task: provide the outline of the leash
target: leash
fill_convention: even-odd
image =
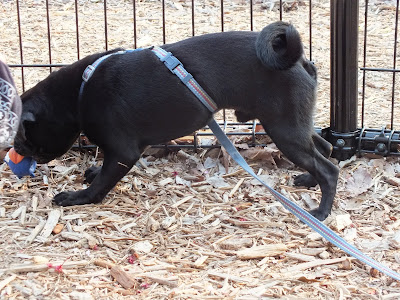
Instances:
[[[237,150],[214,119],[212,119],[208,125],[213,132],[217,139],[235,161],[246,171],[263,185],[264,185],[271,194],[288,210],[298,218],[327,240],[341,249],[350,255],[385,274],[395,279],[400,281],[400,274],[371,258],[347,242],[342,238],[313,216],[296,204],[291,201],[283,195],[275,190],[258,177]],[[164,63],[166,67],[182,81],[205,106],[213,113],[217,111],[217,106],[212,99],[198,83],[189,72],[187,72],[180,61],[170,53],[159,47],[153,47],[151,51]],[[97,60],[86,68],[82,76],[83,81],[80,88],[79,97],[81,99],[85,84],[91,77],[96,68],[105,60],[111,56],[143,50],[139,48],[134,50],[128,50],[120,51],[105,55]]]
[[[213,118],[208,125],[220,143],[234,160],[246,171],[268,189],[269,192],[288,210],[327,240],[347,253],[370,266],[395,279],[400,281],[400,274],[383,265],[365,254],[350,244],[309,213],[280,193],[275,190],[258,177],[240,154],[236,148],[228,138],[215,120]],[[181,62],[169,52],[159,47],[154,47],[152,50],[173,74],[177,75],[181,80],[207,108],[213,113],[217,110],[217,105],[197,82],[190,73],[186,71]]]

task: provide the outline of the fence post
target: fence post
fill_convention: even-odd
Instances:
[[[333,146],[333,152],[332,156],[342,160],[347,159],[357,152],[356,137],[358,136],[357,123],[358,81],[358,26],[359,0],[331,0],[331,114],[329,131],[326,136]]]

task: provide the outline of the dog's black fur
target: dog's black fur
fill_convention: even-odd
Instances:
[[[61,155],[67,151],[82,131],[104,151],[104,162],[102,168],[89,168],[85,174],[87,181],[92,183],[87,189],[74,192],[63,192],[55,196],[54,203],[65,206],[94,203],[99,203],[136,162],[147,145],[162,143],[191,133],[207,124],[213,116],[203,105],[160,61],[149,48],[138,52],[111,56],[100,65],[85,86],[82,99],[78,101],[82,73],[87,66],[108,52],[91,55],[52,74],[22,95],[23,107],[20,129],[15,142],[16,151],[22,155],[34,157],[39,163],[45,163]],[[257,118],[278,147],[291,161],[309,172],[296,178],[294,184],[309,186],[319,184],[322,192],[322,199],[319,208],[310,213],[322,221],[330,213],[336,189],[338,170],[327,158],[331,153],[331,145],[315,133],[312,120],[316,85],[316,68],[303,57],[303,49],[299,34],[292,25],[282,22],[276,22],[265,27],[261,33],[251,32],[229,32],[204,35],[162,46],[166,50],[172,52],[214,100],[219,108],[235,109],[238,120],[242,122]]]

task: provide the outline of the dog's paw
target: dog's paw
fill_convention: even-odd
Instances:
[[[53,200],[53,203],[60,206],[69,206],[74,205],[73,202],[74,197],[70,197],[73,195],[73,192],[63,192],[56,195]]]
[[[62,192],[56,195],[53,200],[53,203],[60,206],[67,206],[80,205],[94,203],[95,201],[86,196],[85,195],[84,191],[80,191],[78,192]]]
[[[311,174],[307,173],[305,173],[294,177],[294,185],[297,186],[304,186],[310,188],[310,187],[314,187],[318,184],[317,182]]]
[[[86,170],[84,175],[85,179],[85,182],[89,183],[89,184],[93,182],[94,179],[98,174],[101,170],[101,167],[91,167]]]
[[[317,209],[311,210],[309,213],[315,217],[317,219],[321,221],[323,221],[328,217],[329,213],[330,212],[328,212],[321,210],[319,208]]]

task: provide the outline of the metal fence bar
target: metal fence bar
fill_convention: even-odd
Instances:
[[[309,60],[312,61],[312,0],[309,0]]]
[[[79,32],[79,28],[78,5],[78,0],[75,0],[75,15],[76,33],[76,39],[77,55],[77,59],[80,60],[80,47]]]
[[[400,69],[395,69],[379,68],[363,67],[361,67],[360,70],[367,71],[384,72],[400,72]]]
[[[250,30],[253,31],[254,29],[254,23],[253,8],[253,0],[251,0],[249,1],[250,7]]]
[[[358,88],[358,24],[359,0],[331,0],[331,107],[330,130],[328,138],[334,147],[333,156],[341,159],[345,159],[353,155],[356,151],[355,137],[357,133],[357,110]]]
[[[224,32],[224,4],[223,0],[220,1],[221,13],[220,12],[221,19],[221,32]]]
[[[19,0],[16,1],[17,13],[18,31],[19,39],[20,59],[22,65],[24,61],[23,53],[22,40],[22,36],[20,12],[20,5]],[[21,66],[21,71],[22,85],[22,89],[24,92],[25,88],[25,77],[24,68],[25,67]]]
[[[105,49],[107,52],[108,48],[108,29],[107,12],[107,0],[104,0],[104,27],[105,43]]]
[[[27,68],[46,68],[61,67],[68,66],[68,64],[9,64],[8,66],[12,68],[17,67],[22,69],[26,67]]]
[[[195,18],[195,5],[194,0],[192,0],[191,3],[192,5],[191,6],[192,22],[192,36],[195,36],[195,20],[194,22]]]
[[[363,76],[362,81],[362,97],[361,102],[362,100],[361,110],[362,108],[361,117],[361,127],[364,128],[364,124],[365,104],[365,95],[366,77],[366,73],[367,69],[366,66],[367,46],[367,32],[368,16],[369,0],[365,0],[364,24],[365,28],[364,29],[364,33],[363,54],[363,67],[361,68]]]
[[[165,12],[165,0],[162,0],[162,22],[163,32],[162,30],[163,34],[163,44],[167,43],[166,42],[166,32],[165,28],[166,23]]]
[[[136,0],[133,0],[133,4],[132,2],[133,8],[133,22],[134,38],[133,36],[134,40],[134,49],[138,48],[137,47],[137,31],[136,14]]]
[[[397,48],[398,30],[398,20],[399,4],[399,0],[397,0],[396,7],[395,29],[394,36],[394,45],[393,64],[393,69],[396,69]],[[392,98],[391,117],[391,122],[390,129],[393,129],[394,119],[395,96],[395,90],[396,76],[396,72],[393,72],[392,87]]]
[[[47,29],[48,47],[49,62],[50,66],[52,63],[52,59],[51,42],[51,38],[50,21],[49,4],[48,0],[46,0],[46,13]],[[49,70],[50,74],[52,71],[52,67],[50,67]]]

